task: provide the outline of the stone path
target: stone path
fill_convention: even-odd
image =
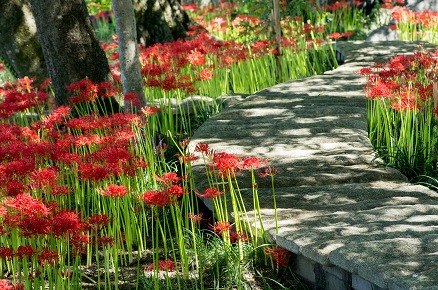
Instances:
[[[271,166],[278,168],[280,172],[276,177],[276,190],[279,220],[279,233],[275,234],[272,203],[269,180],[259,182],[259,188],[264,226],[276,244],[293,252],[295,269],[297,273],[314,284],[316,289],[438,289],[438,194],[424,187],[409,184],[405,177],[397,171],[375,162],[372,147],[367,136],[366,101],[363,91],[364,78],[358,75],[360,68],[372,65],[375,61],[385,62],[393,55],[411,52],[417,49],[417,44],[398,41],[392,42],[358,42],[338,43],[339,48],[346,56],[346,64],[324,74],[279,84],[246,97],[234,98],[222,112],[205,122],[195,133],[190,145],[192,149],[199,142],[207,143],[216,150],[246,156],[256,156],[269,159]],[[248,207],[252,205],[251,194],[245,194],[250,184],[243,181],[240,185]],[[197,188],[203,190],[206,186],[200,179]],[[194,170],[201,170],[202,165],[196,165]]]

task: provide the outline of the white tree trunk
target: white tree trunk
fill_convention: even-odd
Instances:
[[[125,111],[137,110],[147,103],[145,97],[143,87],[140,64],[138,54],[136,29],[136,25],[133,5],[131,0],[112,0],[112,4],[115,18],[117,35],[118,35],[119,53],[120,64],[123,89],[123,94],[134,93],[140,98],[140,103],[133,108],[130,102],[125,101],[124,105]]]

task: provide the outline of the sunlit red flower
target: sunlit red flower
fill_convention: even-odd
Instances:
[[[219,191],[217,188],[213,187],[205,189],[204,193],[202,194],[197,193],[198,196],[208,198],[215,199],[215,198],[224,194],[224,192]]]
[[[126,187],[122,185],[108,185],[105,189],[100,191],[99,193],[104,196],[106,196],[114,198],[120,198],[124,196],[128,193]]]
[[[202,69],[200,73],[199,74],[201,80],[209,80],[213,78],[214,77],[214,73],[211,70],[207,69]]]
[[[210,151],[209,145],[205,143],[198,143],[195,147],[195,152],[202,152],[203,154],[208,155]]]
[[[326,37],[328,38],[331,39],[338,39],[342,37],[342,36],[339,32],[335,32],[330,34]]]
[[[185,193],[183,189],[180,185],[172,185],[167,188],[167,193],[169,196],[173,196],[180,197]]]
[[[22,214],[28,216],[42,216],[50,214],[49,210],[45,204],[26,193],[20,193],[12,199],[4,200],[3,205],[17,210]]]
[[[198,50],[192,50],[186,57],[187,59],[190,63],[191,64],[195,66],[200,66],[205,64],[205,55],[201,52]]]
[[[83,163],[82,162],[79,166],[78,170],[79,174],[79,178],[83,180],[95,180],[93,181],[101,180],[105,179],[111,175],[111,172],[107,166],[99,164]]]
[[[261,160],[257,157],[248,157],[243,159],[243,168],[246,169],[251,170],[256,169],[260,167],[262,167],[266,165],[268,161],[266,160]]]
[[[58,170],[55,168],[46,168],[48,167],[40,169],[34,171],[31,175],[31,181],[32,187],[36,188],[40,188],[53,186],[57,183],[56,182],[58,175]]]
[[[215,153],[213,157],[213,164],[215,168],[219,170],[222,174],[226,176],[229,174],[233,176],[236,171],[239,167],[241,162],[241,159],[233,154],[231,154],[222,152],[220,153]]]
[[[160,177],[156,175],[155,176],[156,181],[166,184],[171,183],[176,183],[180,181],[182,179],[176,174],[178,173],[173,172],[163,173],[162,177]]]
[[[6,279],[0,279],[0,289],[3,290],[24,290],[24,284],[18,283],[13,283],[9,281]]]
[[[146,106],[141,108],[141,112],[147,116],[148,116],[152,115],[156,113],[160,113],[161,111],[161,109],[157,106]]]
[[[214,231],[220,235],[228,232],[232,229],[232,225],[230,225],[230,223],[226,221],[219,221],[215,223],[215,224],[212,228]]]

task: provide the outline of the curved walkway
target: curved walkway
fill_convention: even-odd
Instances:
[[[366,101],[363,91],[364,78],[358,75],[360,68],[372,65],[375,61],[384,62],[394,55],[412,52],[417,49],[417,44],[406,42],[358,42],[338,43],[339,48],[346,56],[346,64],[324,74],[280,84],[232,102],[220,113],[207,121],[195,132],[190,147],[201,142],[208,143],[213,149],[243,156],[256,156],[269,159],[271,166],[278,168],[280,173],[275,177],[279,222],[279,233],[275,235],[275,229],[269,180],[259,182],[259,189],[264,226],[276,244],[293,252],[294,265],[297,273],[314,284],[316,289],[438,289],[438,194],[424,187],[409,184],[405,177],[397,171],[375,163],[372,147],[367,136]],[[196,187],[203,189],[206,185],[200,180]],[[252,205],[251,194],[248,194],[248,208]],[[246,190],[245,185],[240,183],[242,191]]]

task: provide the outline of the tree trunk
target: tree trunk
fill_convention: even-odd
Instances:
[[[48,75],[44,61],[41,47],[37,39],[37,30],[34,18],[31,9],[30,4],[28,0],[2,0],[0,3],[0,26],[1,30],[0,37],[0,55],[13,75],[19,78],[27,76],[36,80],[36,84],[42,82]]]
[[[136,28],[136,23],[134,13],[134,9],[131,0],[112,0],[113,9],[116,23],[116,28],[118,37],[119,55],[122,82],[124,96],[129,93],[133,93],[139,97],[139,104],[125,100],[124,105],[126,111],[139,111],[138,108],[145,105],[143,86],[140,63],[139,61]]]
[[[67,88],[70,84],[77,82],[82,79],[87,78],[93,82],[98,83],[112,80],[107,58],[98,41],[90,20],[84,0],[31,0],[32,10],[37,24],[38,34],[49,74],[52,80],[52,84],[55,94],[56,106],[67,104],[70,93]]]
[[[138,42],[146,46],[152,45],[156,43],[162,43],[174,41],[181,38],[186,38],[189,27],[196,24],[186,13],[178,0],[134,0],[134,6],[137,25],[137,34]]]

